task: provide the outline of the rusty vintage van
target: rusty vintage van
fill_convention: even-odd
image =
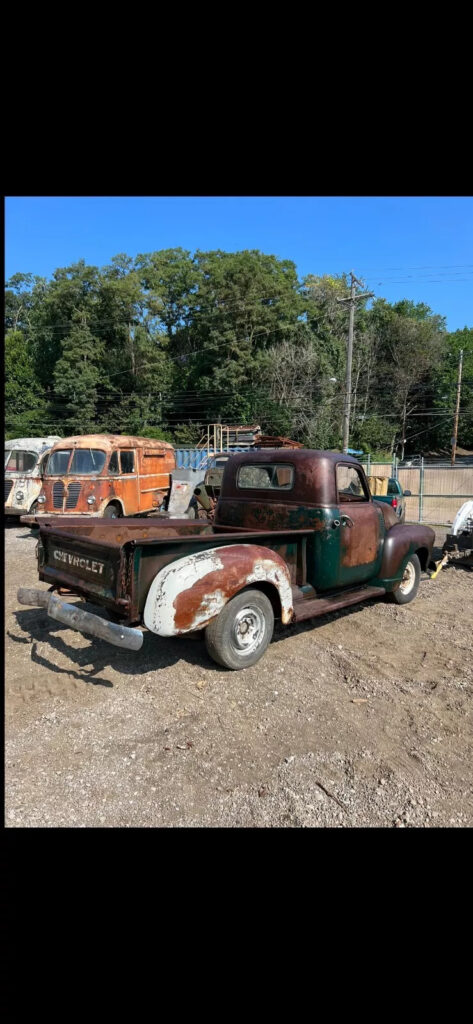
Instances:
[[[124,516],[144,515],[160,509],[169,493],[170,475],[176,466],[173,446],[166,442],[140,437],[104,434],[68,437],[52,447],[44,472],[42,491],[38,498],[38,513],[46,514],[102,516],[109,518]]]

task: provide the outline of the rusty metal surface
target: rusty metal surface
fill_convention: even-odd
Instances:
[[[298,622],[307,619],[327,614],[341,608],[356,604],[372,598],[383,596],[387,592],[383,586],[365,586],[359,588],[341,591],[335,594],[312,600],[301,599],[294,604],[294,620]]]
[[[280,449],[278,448],[295,449],[303,449],[304,445],[301,443],[282,436],[260,435],[255,444],[255,449],[266,448],[273,448]]]
[[[174,452],[173,445],[165,441],[129,435],[113,434],[92,434],[90,435],[76,435],[64,438],[53,446],[52,451],[59,449],[66,448],[71,446],[75,448],[84,449],[99,447],[105,451],[111,453],[117,448],[137,448],[163,450],[167,450],[172,453]]]
[[[141,544],[150,544],[188,539],[194,543],[207,542],[209,537],[216,539],[221,538],[225,543],[229,538],[236,539],[258,538],[267,536],[267,530],[251,530],[231,526],[211,525],[205,521],[150,518],[142,519],[126,518],[111,520],[105,520],[98,517],[87,519],[76,515],[75,517],[57,516],[39,516],[35,518],[40,530],[40,536],[46,536],[49,530],[56,535],[68,536],[72,539],[79,538],[89,538],[112,547],[120,547],[129,541],[134,541]],[[289,537],[310,532],[306,529],[299,530],[286,529],[277,531],[278,536]]]
[[[341,546],[340,551],[342,567],[372,566],[376,569],[382,541],[381,525],[383,521],[381,512],[370,502],[355,504],[350,504],[348,514],[354,525],[343,525],[344,521],[342,517],[341,534]],[[341,503],[339,508],[343,510],[345,506]]]
[[[103,514],[107,506],[112,503],[118,504],[124,515],[133,515],[152,511],[161,506],[169,490],[171,473],[175,468],[174,447],[167,442],[126,435],[96,434],[65,438],[51,448],[50,458],[58,451],[72,449],[72,451],[94,449],[105,452],[106,458],[102,470],[96,474],[71,473],[51,475],[45,472],[42,493],[46,499],[42,506],[43,513],[60,515],[77,513],[91,517]],[[112,453],[131,449],[134,453],[134,467],[131,473],[110,473],[108,467]],[[153,468],[151,462],[153,451],[160,464]],[[95,498],[94,504],[88,503],[90,498]]]
[[[122,624],[118,625],[103,618],[80,608],[62,601],[52,593],[46,593],[29,588],[20,588],[17,595],[19,603],[29,605],[45,607],[49,616],[73,629],[95,636],[119,647],[136,651],[141,649],[143,642],[143,635],[141,630],[128,628]]]
[[[293,613],[291,582],[287,566],[281,556],[260,545],[250,544],[238,544],[209,549],[189,555],[174,562],[158,574],[150,587],[144,612],[144,622],[148,628],[162,636],[172,636],[205,627],[221,610],[227,601],[246,586],[266,584],[272,586],[279,596],[282,622],[291,622]]]

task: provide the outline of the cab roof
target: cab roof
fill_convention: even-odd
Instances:
[[[22,438],[14,439],[5,442],[5,449],[8,450],[27,450],[33,452],[41,452],[41,451],[51,447],[62,439],[56,435],[54,436],[50,436],[30,438]]]
[[[77,435],[60,439],[60,443],[55,444],[55,449],[71,447],[84,448],[99,448],[108,452],[112,452],[116,447],[127,448],[167,449],[174,452],[173,445],[165,441],[143,437],[126,435],[104,434],[94,434],[92,435]]]
[[[362,468],[358,460],[341,452],[306,449],[293,450],[287,449],[280,449],[273,451],[250,451],[233,455],[228,461],[223,471],[223,479],[220,494],[220,501],[233,500],[275,502],[329,505],[336,503],[337,497],[335,482],[335,467],[338,462]],[[241,489],[237,484],[238,468],[242,465],[275,464],[289,463],[295,467],[294,479],[291,488],[283,492],[278,489],[254,488]]]

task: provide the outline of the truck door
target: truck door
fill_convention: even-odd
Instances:
[[[338,586],[347,586],[368,580],[376,575],[381,563],[384,534],[384,520],[381,510],[372,501],[363,475],[357,467],[349,464],[339,463],[336,467],[336,482],[338,505],[338,515],[333,528],[338,531],[340,536]]]
[[[112,453],[109,464],[109,473],[113,480],[113,492],[122,501],[125,515],[135,515],[139,510],[138,476],[136,462],[136,452],[132,449],[121,449]]]

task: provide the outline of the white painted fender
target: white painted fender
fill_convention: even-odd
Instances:
[[[149,630],[161,636],[174,636],[206,626],[222,609],[229,599],[245,587],[260,582],[269,582],[275,586],[280,596],[282,621],[286,624],[292,620],[293,610],[291,583],[288,567],[281,556],[267,548],[253,544],[234,544],[208,549],[188,555],[173,562],[158,573],[150,586],[144,610],[143,621]]]
[[[28,513],[30,508],[41,492],[42,488],[42,482],[40,478],[28,475],[16,476],[5,477],[6,480],[12,480],[13,484],[8,497],[5,503],[5,513],[9,515],[11,507],[15,510],[14,514],[19,514]],[[23,497],[20,502],[16,500],[16,493],[23,492]]]
[[[463,531],[467,532],[469,520],[473,520],[473,500],[467,500],[458,511],[453,522],[451,531],[452,535],[457,536]]]

